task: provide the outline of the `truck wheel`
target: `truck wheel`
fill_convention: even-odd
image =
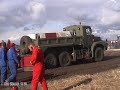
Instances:
[[[45,58],[45,65],[47,69],[52,68],[53,68],[57,67],[57,63],[58,65],[57,60],[57,59],[55,55],[53,53],[49,53]]]
[[[21,54],[25,54],[29,52],[28,46],[32,41],[32,39],[28,36],[23,36],[20,41],[20,46]]]
[[[104,56],[104,52],[102,48],[98,47],[95,49],[94,60],[94,61],[98,62],[103,60]]]
[[[71,59],[72,59],[69,53],[67,52],[62,52],[59,56],[59,62],[60,66],[64,67],[65,66],[69,66],[71,63]]]

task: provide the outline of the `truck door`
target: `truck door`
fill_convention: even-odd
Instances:
[[[91,46],[93,42],[93,38],[92,31],[90,26],[85,26],[87,27],[84,27],[85,34],[84,39],[85,37],[84,42],[85,40],[85,45],[86,47],[90,47]]]

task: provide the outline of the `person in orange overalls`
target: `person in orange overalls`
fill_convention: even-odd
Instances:
[[[33,66],[33,70],[32,85],[32,90],[37,90],[38,84],[40,82],[42,86],[43,90],[48,90],[47,85],[45,78],[45,71],[44,58],[44,54],[40,47],[39,46],[35,46],[32,42],[28,47],[30,50],[31,52],[32,50],[32,54],[30,62]]]

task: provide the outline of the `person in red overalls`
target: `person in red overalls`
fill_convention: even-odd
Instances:
[[[32,54],[30,62],[33,66],[33,70],[32,85],[32,90],[37,90],[38,84],[40,82],[42,86],[43,90],[48,90],[47,85],[45,78],[45,71],[44,58],[44,54],[40,47],[39,46],[35,46],[32,42],[28,47],[30,50],[31,52],[32,50]]]

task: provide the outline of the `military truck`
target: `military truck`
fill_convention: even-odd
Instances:
[[[20,41],[20,48],[21,54],[23,58],[30,56],[31,54],[28,48],[28,46],[32,41],[36,46],[40,46],[43,49],[45,58],[45,64],[47,68],[53,68],[58,66],[58,65],[62,66],[62,67],[71,65],[72,62],[75,61],[83,59],[90,59],[91,57],[91,60],[96,62],[101,61],[103,60],[104,56],[104,50],[107,50],[107,45],[105,41],[101,40],[101,38],[99,37],[97,37],[92,34],[92,30],[90,26],[83,25],[79,24],[81,25],[73,25],[65,27],[62,32],[52,33],[40,33],[34,34],[30,36],[31,35],[25,36],[23,36]],[[22,59],[23,63],[29,62],[26,62],[30,60],[26,59]]]

